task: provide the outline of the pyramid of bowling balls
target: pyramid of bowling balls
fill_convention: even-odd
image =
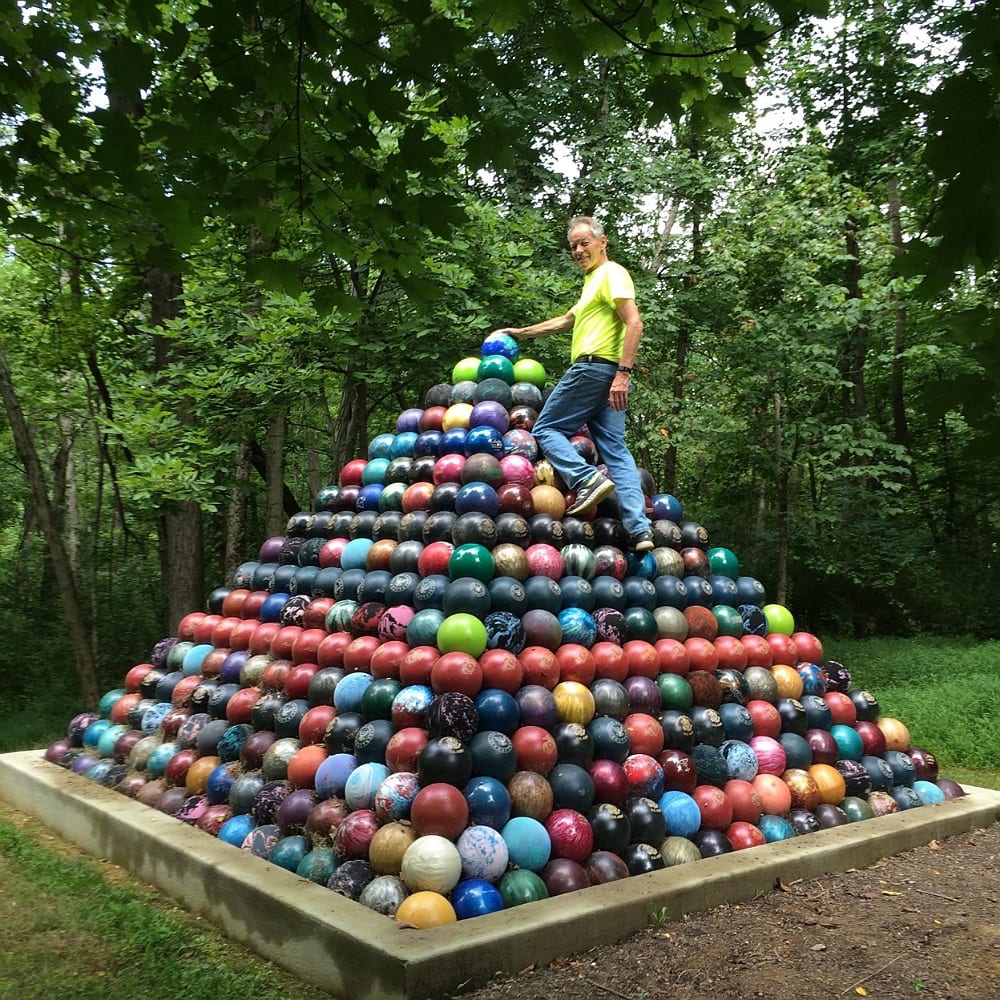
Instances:
[[[914,746],[903,722],[882,716],[875,697],[855,687],[845,665],[825,657],[818,637],[796,629],[789,609],[769,602],[761,582],[742,573],[734,551],[709,544],[708,533],[642,471],[656,547],[632,554],[613,498],[575,518],[564,513],[574,498],[539,451],[531,430],[545,396],[546,371],[506,334],[493,334],[417,407],[399,413],[394,433],[382,433],[315,500],[209,598],[208,610],[187,615],[92,713],[76,716],[47,759],[412,927],[428,927],[959,796],[963,789],[939,775],[934,755]],[[572,442],[588,462],[601,461],[584,427]]]

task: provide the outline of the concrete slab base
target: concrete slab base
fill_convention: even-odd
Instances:
[[[970,787],[966,797],[596,887],[441,928],[406,931],[387,918],[142,805],[43,760],[41,750],[0,755],[0,797],[91,854],[115,862],[219,926],[234,939],[332,993],[358,1000],[440,997],[491,978],[619,940],[649,925],[651,913],[674,919],[727,902],[743,901],[773,889],[777,879],[787,882],[860,867],[931,841],[988,826],[1000,819],[1000,792]]]

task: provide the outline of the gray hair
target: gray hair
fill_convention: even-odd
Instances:
[[[567,225],[567,235],[575,228],[580,225],[587,225],[590,229],[592,234],[595,238],[599,238],[605,235],[605,230],[603,224],[592,216],[578,216],[571,219]]]

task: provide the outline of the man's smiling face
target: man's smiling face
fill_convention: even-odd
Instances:
[[[568,235],[568,242],[573,258],[583,272],[588,273],[607,260],[607,236],[595,237],[587,224],[581,224],[574,227]]]

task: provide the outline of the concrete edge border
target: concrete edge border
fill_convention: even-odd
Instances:
[[[728,902],[740,902],[772,890],[777,879],[786,882],[869,865],[908,849],[993,824],[1000,818],[1000,791],[967,787],[966,797],[593,888],[449,926],[425,931],[403,930],[395,922],[142,805],[43,760],[41,750],[0,755],[0,797],[92,855],[116,862],[222,928],[229,936],[325,990],[358,999],[440,997],[493,978],[602,944],[611,944],[649,925],[652,913],[672,920]]]

